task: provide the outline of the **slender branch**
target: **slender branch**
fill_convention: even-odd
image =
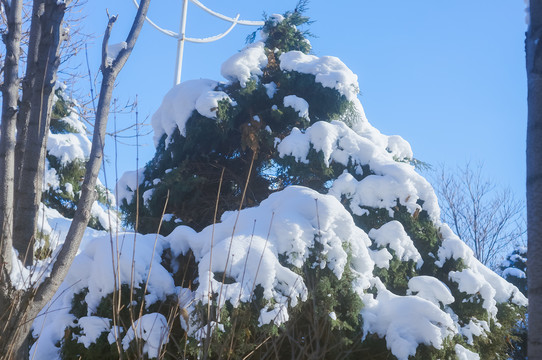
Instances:
[[[109,16],[109,13],[108,16],[108,24],[104,33],[104,35],[102,43],[102,60],[101,64],[102,70],[105,70],[108,65],[107,59],[108,57],[108,45],[113,26],[118,18],[118,15],[113,16]]]

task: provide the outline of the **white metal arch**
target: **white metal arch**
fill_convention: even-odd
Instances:
[[[146,17],[147,22],[156,29],[164,34],[177,39],[177,54],[174,82],[174,86],[180,83],[184,48],[184,42],[186,41],[196,43],[209,43],[221,39],[231,32],[236,25],[257,26],[263,26],[265,22],[263,21],[259,21],[239,20],[240,15],[238,13],[235,18],[231,18],[216,12],[206,7],[198,0],[182,0],[183,2],[180,25],[178,33],[161,27],[151,20],[150,18]],[[223,33],[213,36],[205,38],[194,38],[186,37],[185,32],[186,27],[187,9],[188,1],[189,1],[211,15],[225,21],[231,22],[230,27]],[[137,9],[139,7],[137,0],[132,0]]]

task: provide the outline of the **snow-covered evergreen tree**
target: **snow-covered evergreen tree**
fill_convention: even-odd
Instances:
[[[513,284],[526,296],[528,296],[527,277],[527,246],[517,245],[501,264],[500,269],[502,276],[508,281]],[[527,359],[527,341],[528,337],[527,326],[527,320],[528,316],[526,316],[519,321],[511,336],[510,341],[512,347],[511,358],[518,360]]]
[[[508,281],[513,284],[527,297],[527,247],[518,245],[514,249],[506,258],[500,265],[500,269],[504,278]]]
[[[55,88],[55,101],[52,111],[50,130],[48,138],[46,162],[46,169],[43,186],[42,201],[46,207],[57,211],[64,217],[69,218],[73,217],[80,194],[81,186],[85,171],[86,162],[90,153],[91,143],[88,137],[86,126],[80,118],[76,102],[68,96],[64,85],[60,84]],[[115,224],[119,222],[116,212],[107,212],[107,207],[113,205],[115,200],[110,191],[98,181],[98,185],[96,186],[97,200],[93,206],[91,219],[88,226],[98,230],[110,229],[110,223]],[[42,258],[50,254],[50,231],[41,229],[37,239],[36,257]]]
[[[171,90],[152,119],[157,152],[144,169],[125,174],[117,185],[128,222],[149,235],[121,235],[116,243],[105,237],[91,242],[76,260],[51,309],[59,312],[53,321],[38,320],[34,326],[41,335],[37,357],[60,353],[65,358],[117,357],[117,343],[128,355],[143,354],[151,358],[165,354],[165,358],[240,358],[391,359],[507,359],[510,333],[525,311],[526,297],[515,287],[478,262],[471,251],[439,218],[438,201],[429,183],[408,163],[413,157],[409,144],[399,136],[385,136],[369,124],[358,99],[357,77],[337,57],[310,55],[310,44],[298,28],[308,20],[299,10],[269,17],[262,31],[262,40],[249,45],[223,63],[222,72],[227,84],[205,79],[184,82]],[[121,283],[119,316],[113,321],[113,292],[118,279]],[[113,246],[119,262],[111,266],[111,255],[103,252],[105,246]],[[162,223],[162,236],[153,235]]]

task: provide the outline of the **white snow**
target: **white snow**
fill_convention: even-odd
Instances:
[[[60,161],[62,165],[66,165],[68,163],[78,159],[85,160],[90,156],[91,144],[85,133],[54,134],[50,132],[48,136],[47,149],[50,155],[57,157]]]
[[[301,117],[307,119],[309,119],[309,105],[307,101],[302,98],[298,97],[294,95],[289,95],[284,97],[283,102],[285,107],[290,107],[294,109],[299,115]]]
[[[429,301],[437,306],[444,305],[448,305],[454,302],[455,300],[451,293],[450,289],[442,282],[434,277],[421,275],[411,278],[408,283],[408,289],[407,294],[413,294]]]
[[[522,278],[526,278],[526,276],[525,272],[519,269],[515,268],[507,268],[503,271],[502,276],[505,278],[511,277]]]
[[[107,230],[111,230],[116,229],[120,226],[120,220],[114,211],[110,208],[105,207],[100,205],[96,200],[91,207],[91,216],[95,217],[103,228]]]
[[[375,266],[379,268],[383,268],[388,269],[390,261],[393,259],[393,255],[385,248],[380,249],[372,251],[370,253],[372,259],[375,263]]]
[[[267,96],[271,99],[272,99],[277,91],[277,86],[274,82],[270,82],[272,83],[264,84],[263,85],[266,89]]]
[[[97,339],[101,334],[103,332],[109,332],[111,327],[109,319],[95,316],[86,316],[80,318],[77,323],[81,327],[82,331],[82,335],[77,339],[78,342],[83,344],[87,349],[91,344],[91,343],[95,343]]]
[[[299,51],[290,51],[280,55],[280,68],[284,71],[294,71],[307,74],[313,74],[316,78],[316,82],[320,83],[325,87],[336,89],[340,94],[345,96],[350,101],[355,100],[359,91],[358,78],[341,60],[336,57],[330,56],[324,56],[320,58],[313,55],[307,55]]]
[[[154,114],[152,118],[151,123],[154,133],[154,142],[156,147],[163,134],[167,134],[166,145],[167,146],[174,131],[178,128],[181,135],[185,136],[186,132],[185,128],[186,122],[190,117],[196,108],[196,104],[200,96],[205,95],[207,92],[215,89],[218,83],[216,81],[204,79],[186,81],[172,88],[165,96],[159,108]]]
[[[399,160],[411,160],[413,157],[413,153],[410,144],[399,135],[392,135],[388,137],[388,143],[387,150],[395,157]]]
[[[143,347],[143,353],[148,355],[149,358],[158,358],[162,346],[168,343],[169,339],[169,327],[166,319],[161,313],[153,313],[149,314],[146,314],[135,321],[135,326],[130,328],[125,336],[122,340],[122,343],[124,350],[128,349],[131,341],[135,338],[139,338],[146,342]]]
[[[232,101],[229,96],[225,93],[221,91],[209,91],[202,94],[196,101],[195,107],[198,112],[202,115],[206,117],[215,119],[217,115],[218,106],[218,102],[222,100],[228,100],[231,105]]]
[[[221,71],[222,76],[232,82],[239,81],[242,88],[244,88],[249,80],[257,79],[257,76],[263,74],[262,69],[267,65],[268,61],[265,51],[263,42],[259,41],[247,46],[238,53],[233,55],[222,64]]]
[[[47,208],[41,203],[38,213],[38,231],[45,235],[49,236],[50,245],[53,250],[51,258],[56,258],[70,226],[71,220],[65,218],[56,210]],[[16,251],[13,248],[12,255],[12,268],[10,274],[11,281],[16,289],[25,289],[39,285],[50,272],[51,268],[50,258],[43,260],[37,260],[32,270],[24,267],[22,263],[18,260]],[[95,230],[87,227],[81,246],[82,248],[95,237],[104,236],[104,232]],[[42,243],[38,237],[34,248],[39,247]]]
[[[335,180],[329,193],[341,200],[341,195],[347,195],[350,201],[350,207],[355,214],[361,215],[363,207],[387,208],[392,217],[398,198],[412,215],[419,209],[418,200],[424,200],[423,209],[427,211],[431,218],[438,219],[440,212],[436,196],[429,182],[416,172],[413,166],[405,163],[398,163],[382,144],[374,142],[370,139],[352,130],[344,123],[340,121],[325,122],[318,121],[303,132],[296,128],[278,144],[277,148],[281,157],[292,156],[299,162],[308,163],[307,157],[311,144],[315,151],[323,151],[323,161],[328,167],[332,160],[346,166],[351,162],[358,170],[359,175],[363,172],[361,166],[369,164],[375,175],[370,175],[358,182],[351,174],[345,173]]]
[[[514,303],[521,306],[527,306],[527,298],[514,286],[482,264],[475,258],[471,249],[453,233],[451,229],[445,224],[441,224],[440,231],[443,238],[442,244],[438,251],[438,261],[434,262],[438,266],[443,266],[447,259],[451,259],[462,260],[469,268],[459,272],[451,271],[449,274],[450,279],[459,284],[459,290],[471,295],[479,294],[482,298],[482,306],[495,316],[497,312],[496,303],[506,302],[510,300]]]
[[[271,21],[273,26],[276,26],[281,23],[285,19],[283,15],[279,14],[273,14],[269,16],[269,21]]]
[[[60,180],[57,173],[55,169],[50,167],[50,165],[48,160],[46,157],[45,162],[45,169],[43,178],[43,182],[42,191],[45,191],[49,189],[53,190],[57,190],[59,188],[60,184]]]
[[[143,193],[142,197],[144,201],[144,205],[147,206],[149,205],[149,201],[150,201],[155,190],[156,189],[152,188],[147,190]]]
[[[383,225],[378,229],[372,229],[368,234],[370,238],[374,240],[376,244],[382,247],[389,246],[390,249],[394,250],[395,254],[399,260],[405,261],[412,260],[421,266],[423,262],[421,256],[410,238],[405,231],[401,223],[394,220]]]
[[[65,183],[64,185],[66,193],[71,196],[74,196],[73,187],[74,186],[70,183]]]
[[[123,42],[118,43],[109,45],[107,48],[107,52],[106,65],[111,66],[114,61],[118,56],[121,50],[126,49],[127,47],[127,43],[123,41]]]
[[[476,272],[469,268],[461,271],[451,271],[449,274],[450,279],[459,284],[459,290],[470,295],[475,295],[479,294],[483,298],[482,306],[490,312],[495,317],[497,313],[497,310],[495,298],[496,292],[494,288],[486,280],[486,279]]]
[[[369,294],[363,295],[364,307],[361,312],[363,319],[363,329],[365,337],[368,333],[376,333],[381,337],[385,337],[388,349],[400,360],[408,360],[409,356],[415,355],[418,344],[431,345],[439,350],[442,346],[443,339],[454,334],[454,324],[452,318],[433,303],[418,296],[398,296],[387,290],[380,280],[376,278],[375,285],[378,291],[376,298]]]
[[[279,324],[285,323],[289,318],[287,307],[285,304],[279,304],[272,309],[262,309],[260,313],[259,322],[259,326],[266,324],[272,323]]]
[[[145,168],[141,168],[135,171],[128,171],[123,174],[119,180],[116,185],[116,193],[117,203],[121,204],[123,200],[130,202],[135,194],[138,187],[140,185],[144,182],[144,172]]]
[[[457,360],[480,360],[480,356],[477,354],[467,349],[461,345],[460,344],[456,344],[454,348],[456,354],[458,358]]]
[[[459,329],[460,333],[466,338],[467,344],[472,345],[474,344],[474,337],[486,336],[486,333],[490,331],[489,325],[486,321],[474,319],[471,319],[469,323]]]

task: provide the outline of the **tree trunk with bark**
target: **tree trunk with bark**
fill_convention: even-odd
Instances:
[[[33,86],[23,88],[23,96],[21,103],[22,108],[30,107],[26,114],[22,112],[18,122],[22,131],[24,152],[20,158],[20,170],[17,174],[14,221],[14,248],[18,251],[20,260],[27,266],[32,266],[35,229],[38,221],[37,217],[42,191],[42,179],[45,161],[47,139],[53,102],[53,90],[60,61],[59,55],[62,42],[64,38],[62,26],[67,4],[50,0],[38,0],[34,2],[32,20],[40,24],[35,26],[40,31],[34,31],[29,40],[29,48],[37,50],[31,62],[27,63],[27,74],[24,82]],[[25,89],[31,94],[24,94]]]
[[[529,302],[528,341],[528,354],[530,360],[542,359],[542,304],[542,172],[542,0],[530,0],[530,23],[526,38],[526,61],[528,85],[528,114],[527,137],[527,177],[526,181],[527,193],[528,251],[528,286]]]
[[[8,29],[3,38],[6,48],[6,53],[4,65],[4,82],[2,86],[2,106],[0,152],[0,246],[1,253],[0,270],[4,273],[9,273],[11,269],[11,249],[13,241],[12,224],[13,220],[15,161],[15,138],[16,120],[18,108],[19,69],[20,47],[22,28],[22,0],[13,0],[9,4],[6,0],[2,2],[7,20]]]

